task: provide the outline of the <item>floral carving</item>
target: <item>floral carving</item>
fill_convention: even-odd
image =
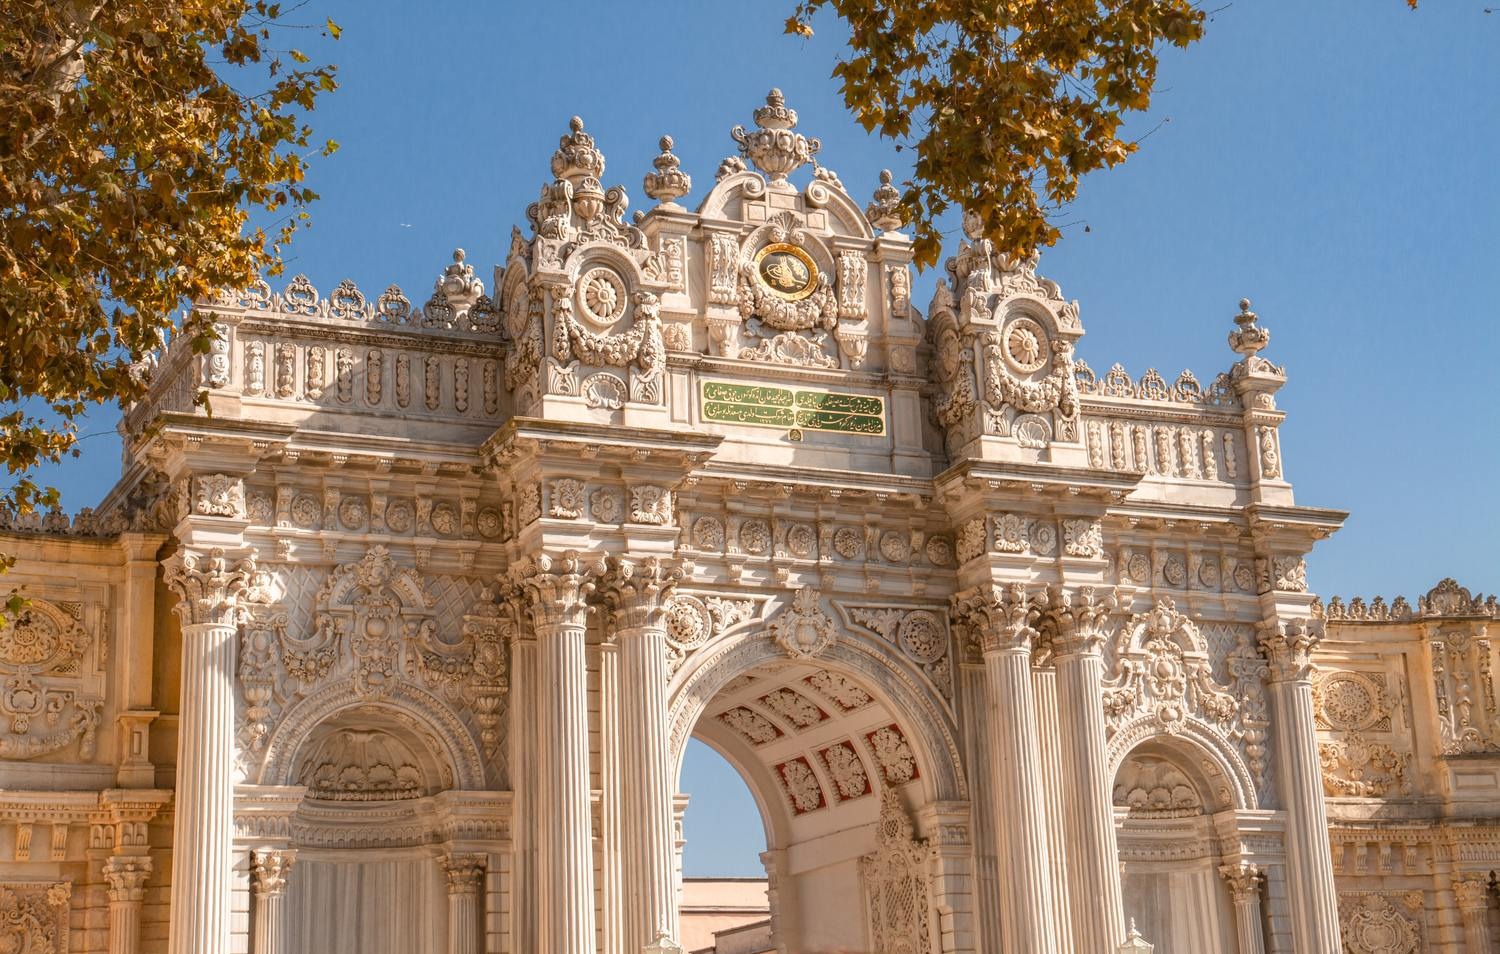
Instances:
[[[0,949],[18,954],[63,954],[72,949],[69,940],[69,912],[72,887],[71,882],[21,883],[0,884]]]
[[[1387,744],[1369,741],[1357,735],[1347,739],[1318,743],[1324,790],[1330,796],[1383,797],[1397,790],[1404,791],[1407,787],[1405,755],[1397,752]]]
[[[789,801],[792,810],[795,815],[800,815],[823,808],[827,803],[822,788],[806,758],[800,756],[792,760],[775,766],[775,770]]]
[[[868,733],[864,736],[885,781],[892,786],[902,785],[913,781],[920,776],[914,752],[898,725],[891,724]]]
[[[1213,674],[1206,643],[1196,624],[1178,611],[1172,600],[1162,597],[1149,612],[1133,616],[1114,639],[1114,665],[1104,685],[1104,703],[1108,728],[1111,734],[1135,718],[1150,718],[1167,731],[1175,731],[1188,717],[1203,719],[1227,735],[1240,711],[1240,704],[1230,687],[1218,683]]]
[[[765,521],[758,519],[748,519],[741,524],[739,532],[739,547],[743,552],[753,555],[762,555],[769,552],[771,540],[769,527]]]
[[[924,840],[916,838],[899,796],[892,788],[882,790],[882,802],[877,831],[879,846],[876,851],[860,858],[860,870],[865,892],[873,951],[918,953],[931,950],[931,921],[933,916],[929,885],[936,850]]]
[[[819,754],[829,777],[833,781],[835,793],[840,802],[847,801],[869,794],[872,790],[868,773],[853,744],[847,740],[821,750]]]
[[[583,515],[585,486],[583,482],[575,479],[565,478],[552,481],[550,488],[550,503],[549,516],[564,519],[578,519]]]
[[[631,488],[631,520],[636,523],[654,525],[666,525],[671,523],[673,519],[672,493],[662,487],[651,485],[638,485]]]
[[[712,551],[718,551],[723,549],[725,545],[724,527],[722,521],[715,517],[700,517],[693,523],[692,536],[693,546],[699,550]]]
[[[872,697],[860,686],[840,674],[824,670],[820,670],[804,678],[804,683],[829,700],[843,712],[848,713],[865,707],[873,701]]]
[[[1421,937],[1417,920],[1403,912],[1385,896],[1378,894],[1342,895],[1339,900],[1340,929],[1345,949],[1350,954],[1414,954],[1421,950]]]
[[[804,696],[789,688],[780,688],[759,698],[759,703],[769,711],[785,720],[799,730],[808,729],[828,719],[827,714]]]
[[[7,613],[0,632],[0,728],[0,758],[27,759],[53,752],[79,740],[82,759],[92,758],[103,699],[93,685],[84,685],[83,661],[92,641],[78,620],[81,609],[74,604],[60,605],[34,598],[21,612]]]
[[[758,746],[774,741],[784,734],[775,724],[758,713],[744,706],[738,706],[717,715],[719,720],[746,739],[750,744]]]
[[[1062,521],[1064,544],[1064,551],[1069,556],[1088,558],[1099,558],[1102,554],[1102,531],[1100,521],[1091,519],[1068,519]]]
[[[240,478],[223,474],[212,474],[194,477],[194,513],[201,515],[238,517],[244,514],[244,485]]]

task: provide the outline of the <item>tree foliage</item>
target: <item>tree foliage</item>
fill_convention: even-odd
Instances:
[[[1075,197],[1081,176],[1124,161],[1138,146],[1121,134],[1128,113],[1147,110],[1157,73],[1159,49],[1168,44],[1184,48],[1203,35],[1204,13],[1185,0],[800,0],[787,23],[787,32],[810,37],[814,16],[827,7],[850,26],[849,51],[834,67],[847,106],[863,126],[915,150],[914,176],[906,185],[902,201],[914,223],[916,260],[928,266],[939,259],[941,238],[934,222],[952,206],[974,213],[999,249],[1019,256],[1055,242],[1060,235],[1051,215]]]
[[[144,385],[129,367],[158,345],[180,303],[250,284],[264,272],[279,272],[282,248],[302,221],[315,194],[303,184],[312,132],[304,119],[319,94],[336,88],[333,66],[315,66],[298,50],[277,51],[271,43],[292,31],[279,4],[248,0],[6,0],[0,12],[0,403],[0,460],[17,478],[0,502],[23,510],[55,501],[56,491],[39,489],[27,474],[35,465],[75,454],[76,420],[90,404],[131,401]],[[205,326],[184,329],[201,351],[212,334]],[[337,37],[338,27],[330,21],[317,28]],[[251,226],[252,217],[273,223],[267,229]]]

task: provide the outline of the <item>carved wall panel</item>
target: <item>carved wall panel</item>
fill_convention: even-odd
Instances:
[[[7,613],[0,635],[0,758],[28,759],[56,752],[78,742],[77,757],[86,761],[93,758],[104,699],[104,686],[101,672],[103,645],[84,626],[85,606],[76,602],[52,602],[34,597],[18,614]]]

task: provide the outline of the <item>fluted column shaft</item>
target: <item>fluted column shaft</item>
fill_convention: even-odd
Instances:
[[[1031,676],[1031,652],[1028,646],[986,649],[985,658],[991,694],[995,704],[994,737],[996,748],[992,778],[999,812],[997,827],[1009,866],[1009,928],[1014,950],[1045,954],[1055,951],[1056,927],[1054,923],[1040,759]]]
[[[1322,788],[1311,687],[1311,652],[1321,637],[1308,621],[1289,620],[1262,631],[1261,644],[1270,664],[1270,688],[1275,707],[1282,793],[1287,814],[1288,888],[1296,950],[1301,954],[1341,954],[1341,941],[1326,811]]]
[[[152,869],[151,859],[146,856],[114,856],[104,863],[104,874],[108,882],[109,954],[136,954],[139,948],[141,911],[145,893],[145,883]]]
[[[621,794],[623,830],[625,906],[625,954],[637,954],[653,943],[658,950],[672,949],[680,935],[674,872],[675,855],[673,769],[668,733],[665,613],[669,597],[682,573],[674,566],[656,557],[614,559],[602,590],[612,612],[620,664]]]
[[[537,950],[543,954],[595,954],[595,924],[586,655],[586,599],[602,566],[571,552],[556,556],[544,555],[516,566],[510,574],[536,631],[537,773],[536,807],[540,825],[537,847]]]
[[[634,954],[663,933],[674,940],[680,936],[673,873],[673,798],[672,769],[667,733],[665,635],[660,628],[644,627],[620,632],[622,749],[622,789],[626,882],[630,903],[626,920],[627,954]]]
[[[252,954],[289,954],[290,948],[287,932],[285,898],[287,881],[295,860],[295,851],[284,849],[257,849],[252,852],[252,875],[254,906],[254,924],[252,940]]]
[[[1492,954],[1492,946],[1488,921],[1489,895],[1490,891],[1488,883],[1482,874],[1470,880],[1455,880],[1453,887],[1463,926],[1466,954]]]
[[[233,776],[235,695],[233,682],[238,606],[253,573],[253,562],[247,559],[231,569],[222,550],[205,555],[184,551],[167,566],[166,581],[180,596],[175,608],[182,623],[181,684],[176,775],[171,893],[170,954],[229,954],[231,916]]]
[[[1122,894],[1112,797],[1112,785],[1105,745],[1105,729],[1101,699],[1103,666],[1098,639],[1077,638],[1058,641],[1055,655],[1061,731],[1063,777],[1067,780],[1066,797],[1061,799],[1068,835],[1067,865],[1071,896],[1074,939],[1078,952],[1113,951],[1124,937]]]
[[[511,939],[516,951],[541,951],[537,928],[537,846],[539,822],[536,797],[538,781],[537,696],[537,644],[530,627],[520,627],[511,644],[510,750],[511,754],[509,768],[513,793],[513,857]]]
[[[1261,889],[1264,879],[1264,872],[1256,865],[1243,863],[1223,866],[1218,870],[1228,885],[1233,901],[1239,954],[1265,954],[1264,931],[1261,903]]]
[[[479,918],[480,913],[479,896],[485,877],[485,857],[477,854],[449,854],[441,860],[446,875],[448,898],[448,954],[482,954]]]

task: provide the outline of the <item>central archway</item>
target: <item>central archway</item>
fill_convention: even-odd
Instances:
[[[946,896],[946,885],[967,880],[969,860],[967,792],[944,700],[900,657],[861,637],[841,636],[814,657],[790,657],[762,630],[730,636],[689,658],[672,683],[672,741],[679,772],[689,737],[701,740],[723,756],[740,775],[755,798],[766,833],[765,863],[771,920],[767,946],[785,950],[914,951],[955,950],[942,940],[944,920],[938,912],[967,912],[969,896]],[[921,902],[880,915],[880,881],[890,862],[912,866],[911,884],[920,886]],[[910,833],[903,850],[887,851],[880,831],[903,829]]]

